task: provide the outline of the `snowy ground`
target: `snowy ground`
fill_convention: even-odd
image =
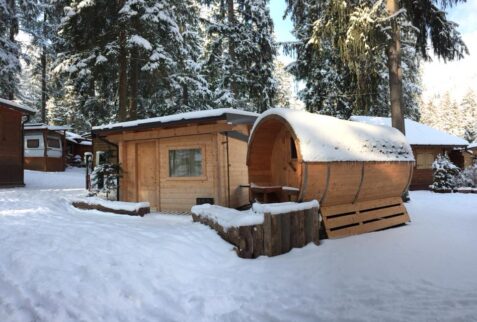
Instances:
[[[80,211],[69,206],[68,199],[84,195],[82,171],[70,170],[65,173],[43,173],[26,171],[27,188],[0,190],[0,321],[7,321],[322,321],[477,321],[477,194],[435,194],[428,192],[411,193],[412,202],[407,206],[413,222],[404,227],[337,240],[326,240],[318,247],[311,245],[279,257],[248,260],[237,258],[231,247],[206,226],[194,223],[186,216],[152,215],[142,218],[103,214],[93,211]]]

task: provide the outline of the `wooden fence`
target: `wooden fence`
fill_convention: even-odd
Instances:
[[[271,256],[277,256],[288,252],[293,248],[300,248],[312,242],[319,246],[319,239],[320,221],[318,208],[310,208],[312,209],[281,214],[276,214],[264,213],[264,224],[247,226],[233,227],[226,229],[213,220],[208,217],[192,213],[193,221],[207,225],[216,231],[225,240],[234,245],[238,256],[244,258],[255,258],[262,255]]]

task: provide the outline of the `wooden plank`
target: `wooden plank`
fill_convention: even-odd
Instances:
[[[360,219],[358,218],[357,213],[351,213],[353,214],[338,217],[334,218],[327,218],[326,223],[326,227],[330,229],[343,226],[350,225],[355,223],[359,223]]]
[[[264,254],[267,256],[273,256],[273,252],[272,235],[273,234],[272,227],[271,218],[272,220],[272,215],[268,213],[264,213],[264,222],[263,226],[264,236],[263,234],[264,240]]]
[[[406,213],[406,211],[403,205],[398,205],[396,206],[389,207],[363,212],[359,212],[357,219],[361,222],[362,222],[378,218],[380,218],[393,215]]]
[[[363,233],[370,232],[387,228],[406,223],[410,220],[408,214],[404,214],[399,216],[389,218],[381,219],[380,220],[365,224],[361,225],[358,233]]]
[[[312,208],[313,229],[312,232],[312,240],[315,245],[319,245],[320,243],[320,215],[318,209],[319,208]]]
[[[253,237],[254,246],[253,251],[253,258],[256,258],[265,254],[264,251],[264,232],[263,225],[258,225],[254,226],[252,231]]]
[[[300,248],[304,246],[305,244],[305,228],[304,230],[305,218],[304,213],[303,211],[300,211],[296,212],[292,212],[290,216],[291,216],[291,236],[292,248]]]
[[[284,253],[290,251],[291,247],[291,239],[290,241],[291,236],[290,227],[290,215],[291,214],[287,213],[286,214],[276,215],[280,218],[281,222],[281,229],[282,241],[281,239],[282,248],[281,252]]]
[[[305,218],[305,226],[304,224],[305,232],[305,244],[307,244],[313,241],[313,208],[311,209],[304,210]]]

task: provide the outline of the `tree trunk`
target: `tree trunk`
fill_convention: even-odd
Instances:
[[[236,25],[234,7],[234,0],[227,0],[227,10],[228,20],[229,26],[231,26],[235,27]],[[232,64],[236,62],[235,47],[235,42],[232,36],[233,35],[229,35],[229,53]],[[230,75],[232,79],[230,81],[230,88],[234,96],[234,99],[238,94],[238,90],[237,85],[234,79],[233,80],[234,75]]]
[[[47,66],[45,48],[44,45],[42,49],[41,62],[42,73],[41,76],[41,122],[46,124],[46,102],[47,98],[46,91],[47,93],[46,78],[46,64]]]
[[[121,122],[127,120],[128,113],[127,112],[127,59],[126,38],[127,36],[123,26],[119,32],[119,54],[118,58],[119,78],[118,92],[119,102],[118,120]],[[125,0],[117,0],[118,10],[121,10],[124,4]]]
[[[16,7],[15,0],[8,0],[7,4],[10,12],[10,23],[9,38],[13,45],[14,42],[15,44],[15,36],[18,32],[18,21],[16,17]],[[10,87],[8,92],[7,97],[9,100],[13,100],[15,96],[15,76],[13,70],[9,76],[9,83]],[[18,56],[18,52],[14,53]]]
[[[400,29],[396,18],[393,18],[392,22],[392,39],[387,49],[389,76],[390,97],[391,105],[391,112],[392,126],[405,134],[405,126],[402,105],[402,80],[401,57],[401,50]],[[387,0],[387,10],[390,16],[394,14],[399,10],[398,5],[398,0]]]
[[[137,120],[137,103],[138,91],[139,69],[138,59],[137,48],[131,49],[130,66],[130,76],[129,80],[130,86],[129,99],[129,103],[128,120]]]
[[[46,73],[47,65],[46,46],[42,44],[41,65],[41,70],[42,68],[41,75],[41,122],[46,124],[46,108],[47,92],[47,88]],[[47,17],[46,8],[45,11],[43,15],[43,36],[46,40],[46,23]]]

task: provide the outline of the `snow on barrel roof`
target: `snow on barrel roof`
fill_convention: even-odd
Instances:
[[[19,104],[13,101],[0,98],[0,105],[2,104],[24,112],[26,112],[29,114],[34,114],[36,113],[35,109],[22,105]]]
[[[230,115],[233,116],[243,116],[249,118],[251,117],[256,118],[259,114],[251,112],[229,108],[222,108],[220,109],[204,110],[182,113],[171,115],[138,120],[116,123],[98,126],[93,127],[93,130],[104,130],[122,128],[127,128],[134,127],[146,124],[157,124],[157,125],[170,123],[188,120],[193,120],[217,117],[226,116]]]
[[[405,119],[405,129],[408,142],[412,145],[432,145],[455,146],[467,146],[468,142],[461,138],[418,122],[409,119]],[[391,118],[387,117],[356,116],[355,116],[352,116],[349,120],[369,124],[391,127]]]
[[[274,108],[266,111],[257,120],[252,131],[252,136],[261,120],[272,115],[280,116],[289,123],[298,139],[303,161],[308,162],[357,161],[414,161],[412,151],[403,134],[394,128],[378,126],[343,120],[333,117],[295,110],[280,108]]]

